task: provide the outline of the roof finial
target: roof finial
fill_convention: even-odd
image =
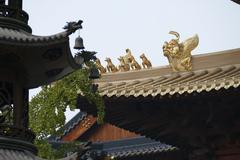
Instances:
[[[97,69],[103,74],[104,73],[106,73],[106,68],[102,66],[101,61],[100,63],[100,59],[97,58],[95,61]]]
[[[131,68],[134,70],[140,70],[141,68],[141,67],[135,59],[133,55],[132,54],[130,49],[126,49],[126,53],[129,61],[130,63]]]
[[[142,59],[142,64],[143,68],[152,68],[152,64],[151,63],[146,57],[144,53],[139,57]]]
[[[174,72],[181,71],[188,71],[192,70],[191,53],[191,51],[197,47],[199,40],[198,35],[196,35],[188,39],[181,43],[179,43],[179,37],[180,37],[178,33],[174,31],[170,31],[169,33],[174,35],[178,38],[177,39],[173,39],[168,42],[165,42],[163,46],[164,57],[165,56],[166,56]]]
[[[69,32],[67,33],[71,34],[75,32],[75,31],[82,28],[82,24],[83,22],[84,21],[80,20],[77,22],[67,22],[67,24],[62,28],[65,29]]]
[[[129,63],[128,63],[125,61],[123,56],[121,56],[117,59],[120,61],[119,70],[122,71],[129,71],[130,69]]]
[[[108,72],[113,72],[114,73],[118,71],[117,67],[113,64],[110,58],[106,58],[106,60],[105,60],[107,63],[107,68]]]

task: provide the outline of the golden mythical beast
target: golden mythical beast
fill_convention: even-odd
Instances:
[[[165,42],[163,46],[163,50],[164,56],[166,56],[174,72],[183,71],[188,71],[192,70],[192,60],[191,51],[196,48],[199,42],[199,39],[197,34],[181,43],[179,43],[179,39],[180,37],[179,33],[178,33],[174,31],[170,31],[169,34],[172,34],[176,36],[176,39],[173,39],[168,42]]]

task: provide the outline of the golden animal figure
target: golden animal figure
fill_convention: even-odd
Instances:
[[[95,61],[97,69],[103,74],[104,73],[106,73],[106,68],[102,66],[100,60],[97,58]]]
[[[120,61],[120,65],[118,67],[119,71],[124,72],[124,64],[125,64],[123,59],[121,59],[121,57],[117,59]]]
[[[120,61],[119,70],[122,71],[129,71],[130,69],[129,63],[128,65],[124,60],[124,57],[121,56],[117,59]]]
[[[152,68],[152,64],[151,63],[146,57],[144,53],[139,57],[142,59],[142,64],[143,68]]]
[[[170,31],[169,34],[172,34],[176,36],[176,39],[173,39],[168,42],[165,42],[163,46],[163,50],[164,56],[166,56],[168,59],[169,63],[172,68],[174,72],[183,71],[191,71],[192,69],[192,58],[191,51],[197,47],[199,42],[199,38],[198,35],[194,35],[194,36],[188,39],[181,43],[179,43],[179,39],[180,37],[178,33],[174,31]]]
[[[129,60],[130,65],[133,70],[140,70],[141,68],[141,67],[135,59],[133,55],[132,54],[130,49],[126,49],[126,54],[128,55],[126,55],[128,60]]]
[[[124,56],[123,55],[124,63],[129,65],[130,68],[130,66],[129,55],[127,54]],[[126,54],[127,52],[128,54],[127,50],[128,50],[130,49],[126,49]],[[130,53],[130,55],[131,55],[131,54]]]
[[[131,60],[134,59],[135,59],[133,55],[132,54],[130,49],[126,49],[126,54],[125,59],[129,62],[127,63],[131,63]]]
[[[107,68],[108,72],[113,72],[114,73],[118,71],[117,67],[113,64],[110,58],[106,58],[106,60],[105,60],[107,63]]]
[[[131,68],[134,70],[140,70],[141,68],[141,67],[135,59],[132,59],[131,64]]]

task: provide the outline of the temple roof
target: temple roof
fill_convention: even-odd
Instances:
[[[1,149],[0,147],[0,160],[45,160],[41,158],[28,151],[17,150],[9,149]],[[59,160],[75,160],[79,159],[79,154],[76,152],[64,158],[58,159]]]
[[[144,155],[152,155],[169,152],[176,151],[178,150],[178,148],[173,146],[162,143],[143,136],[136,136],[138,137],[130,138],[126,138],[112,141],[98,142],[94,142],[91,146],[92,150],[101,151],[105,152],[109,157],[120,158],[134,157]],[[78,132],[83,130],[79,129],[79,131],[74,130],[78,124],[82,123],[85,119],[87,116],[87,114],[83,112],[80,112],[76,115],[62,128],[64,133],[61,137],[58,137],[52,136],[48,138],[49,142],[53,145],[54,148],[58,148],[60,145],[68,143],[68,141],[65,141],[61,139],[69,133],[72,132]],[[87,130],[91,130],[90,126]]]
[[[0,27],[0,41],[2,41],[6,43],[11,43],[11,42],[15,44],[15,45],[18,44],[30,45],[38,43],[48,43],[53,42],[57,40],[64,39],[68,38],[69,32],[65,31],[54,35],[48,36],[41,36],[33,35],[29,33],[22,30],[21,31],[12,29],[4,28]]]
[[[59,137],[51,136],[47,139],[50,141],[56,141],[62,139],[60,138],[66,135],[74,129],[80,122],[84,120],[85,117],[86,119],[87,113],[83,112],[78,112],[78,114],[77,114],[70,120],[61,128],[63,130],[63,134]]]
[[[31,152],[25,151],[21,151],[9,149],[0,149],[0,159],[3,160],[17,160],[15,159],[20,160],[42,160],[41,158],[37,157],[33,154]]]
[[[199,93],[205,91],[218,90],[222,88],[228,89],[230,87],[238,87],[240,84],[240,49],[234,49],[232,50],[203,54],[193,56],[193,70],[188,72],[173,72],[169,66],[165,66],[161,67],[136,71],[122,72],[115,73],[103,74],[101,78],[95,81],[99,86],[99,91],[102,96],[110,97],[114,96],[119,97],[121,96],[126,97],[132,96],[136,97],[141,96],[147,97],[145,96],[163,96],[167,94],[171,95],[176,94],[191,93],[195,91]]]
[[[1,69],[5,72],[14,71],[16,75],[12,75],[8,81],[16,81],[16,77],[19,77],[23,83],[24,88],[34,88],[46,84],[50,83],[59,79],[79,68],[81,68],[81,64],[78,64],[75,59],[77,57],[73,57],[70,49],[69,40],[69,35],[73,33],[78,29],[82,28],[81,24],[82,20],[77,22],[69,22],[65,27],[63,32],[54,35],[48,36],[37,36],[22,30],[13,29],[0,27],[0,50],[2,51],[0,54],[0,61]]]
[[[92,144],[99,147],[101,146],[101,150],[105,152],[106,152],[109,157],[120,158],[125,158],[135,156],[140,156],[148,154],[155,154],[159,153],[175,151],[178,150],[177,148],[170,145],[164,144],[158,141],[152,140],[150,138],[142,137],[138,137],[134,138],[124,139],[120,140],[107,142],[99,143]]]
[[[45,160],[41,158],[36,156],[30,152],[26,151],[21,151],[9,149],[0,149],[0,160]],[[59,160],[75,160],[79,159],[79,154],[76,152],[64,158],[58,159]]]
[[[240,0],[231,0],[234,2],[240,4]]]
[[[135,157],[149,155],[153,155],[165,153],[171,153],[179,150],[178,148],[173,146],[162,143],[143,136],[139,136],[141,137],[130,138],[112,141],[104,142],[98,142],[92,143],[91,148],[92,151],[103,152],[109,157],[113,157],[118,159],[123,158]],[[50,141],[50,142],[54,148],[57,148],[64,144],[68,144],[68,142],[60,141]],[[70,156],[65,159],[72,157]],[[72,156],[74,157],[74,153]]]

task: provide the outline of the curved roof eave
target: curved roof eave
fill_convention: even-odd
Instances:
[[[231,0],[234,2],[240,5],[240,0]]]
[[[68,38],[68,37],[71,33],[70,34],[68,30],[66,30],[57,34],[52,35],[48,36],[41,36],[33,35],[29,33],[22,30],[17,30],[5,28],[0,27],[0,39],[1,43],[7,44],[11,44],[14,43],[14,45],[31,45],[35,44],[40,45],[42,44],[43,45],[46,43],[53,43],[60,40]]]
[[[54,35],[48,36],[38,36],[32,35],[24,31],[5,28],[0,27],[0,49],[1,51],[0,56],[3,62],[2,66],[6,66],[7,70],[9,68],[15,70],[16,74],[20,75],[24,79],[25,83],[23,84],[25,88],[33,88],[50,83],[59,79],[67,75],[77,69],[81,68],[81,64],[77,64],[74,59],[71,52],[69,44],[69,35],[73,33],[77,28],[70,30],[66,29],[66,30],[60,33]],[[9,62],[4,62],[3,58],[6,58]]]

